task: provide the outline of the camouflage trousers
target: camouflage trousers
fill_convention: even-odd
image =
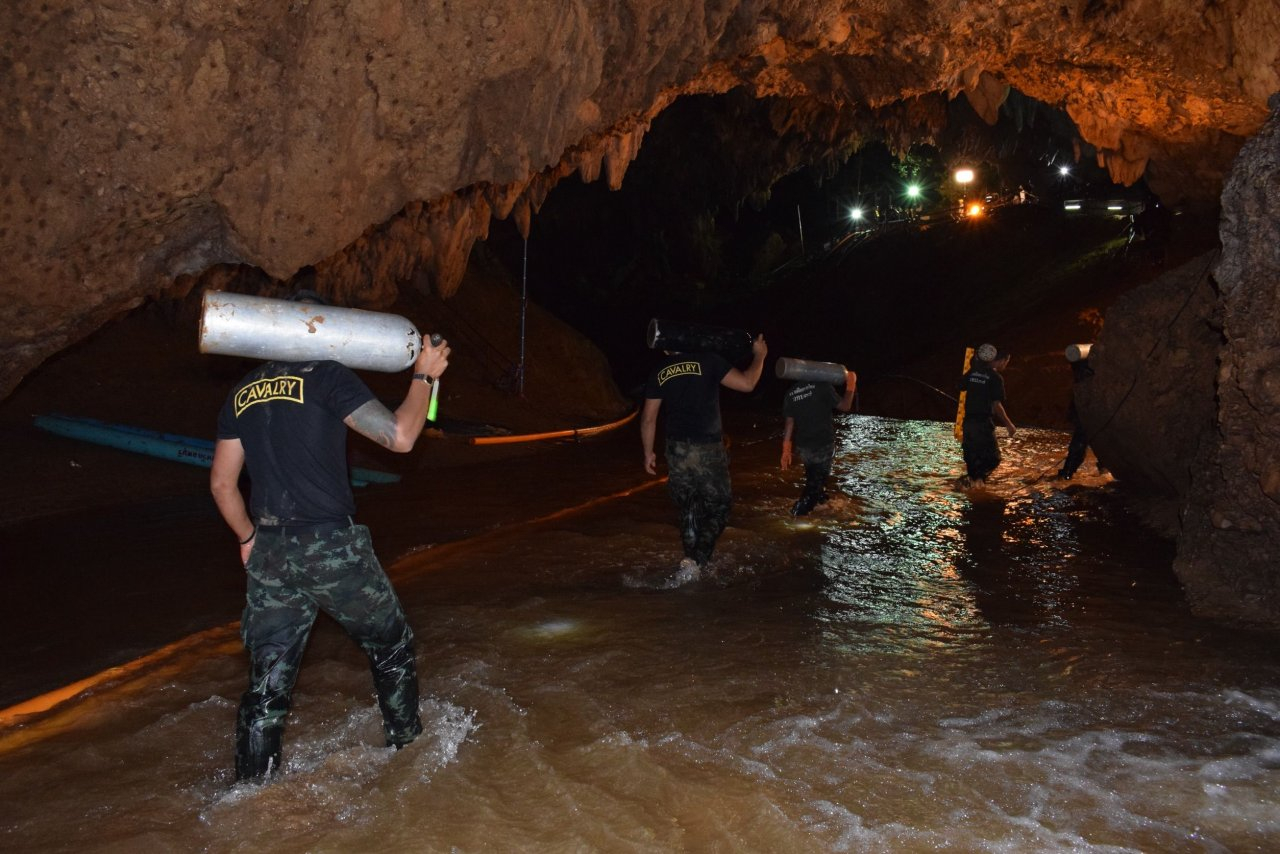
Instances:
[[[409,744],[422,730],[418,709],[419,692],[414,654],[414,638],[398,598],[375,555],[367,526],[354,525],[323,533],[259,531],[247,565],[247,602],[242,619],[241,636],[250,657],[250,684],[239,706],[236,737],[236,775],[238,780],[260,778],[280,768],[283,731],[301,661],[318,611],[329,613],[362,648],[369,658],[388,746]]]
[[[718,539],[726,526],[732,502],[727,450],[722,442],[696,443],[667,440],[665,451],[669,473],[668,490],[677,508],[684,554],[703,567],[709,562]]]

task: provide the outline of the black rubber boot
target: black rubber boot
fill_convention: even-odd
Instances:
[[[389,648],[370,655],[371,666],[380,709],[382,713],[387,746],[401,747],[413,741],[423,730],[418,710],[419,692],[412,635],[406,626],[405,635],[399,643]]]
[[[812,496],[806,495],[800,498],[793,506],[790,511],[792,516],[801,516],[808,515],[812,510],[817,502]]]
[[[237,730],[235,768],[237,782],[265,782],[272,776],[280,772],[282,761],[282,749],[283,725],[270,723],[271,718],[261,715],[264,704],[257,694],[247,693],[242,700],[237,720]]]

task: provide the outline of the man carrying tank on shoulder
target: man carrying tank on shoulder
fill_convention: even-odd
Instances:
[[[299,667],[318,610],[330,614],[368,655],[388,746],[403,747],[421,733],[413,634],[390,582],[375,555],[368,528],[353,522],[355,507],[345,455],[348,428],[393,451],[410,452],[424,427],[432,385],[448,367],[449,345],[424,340],[406,396],[392,413],[350,369],[336,361],[268,362],[253,370],[231,391],[219,415],[210,487],[219,511],[237,538],[247,577],[247,598],[240,633],[250,658],[250,683],[241,700],[236,725],[235,780],[260,782],[281,770],[283,732]],[[247,507],[237,483],[246,466],[252,483],[252,507]]]
[[[645,472],[656,474],[655,438],[659,410],[666,405],[665,456],[669,471],[668,490],[677,508],[684,554],[676,577],[680,583],[697,579],[710,560],[717,541],[726,526],[732,500],[728,455],[722,433],[719,387],[723,386],[744,393],[753,391],[760,378],[767,349],[763,334],[752,341],[752,361],[746,370],[736,368],[720,354],[667,352],[647,381],[641,420],[641,432]]]

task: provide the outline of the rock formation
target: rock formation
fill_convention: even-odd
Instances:
[[[1076,394],[1097,455],[1127,486],[1164,502],[1163,523],[1179,543],[1174,568],[1194,607],[1204,615],[1275,627],[1280,621],[1280,403],[1280,294],[1275,283],[1280,280],[1280,95],[1271,99],[1277,111],[1259,134],[1244,146],[1225,185],[1221,226],[1222,254],[1194,261],[1129,294],[1112,306],[1090,361],[1097,372]]]
[[[1073,394],[1096,456],[1129,490],[1153,499],[1148,506],[1150,520],[1167,535],[1177,536],[1178,511],[1191,491],[1194,464],[1216,415],[1214,398],[1217,354],[1220,342],[1217,295],[1211,275],[1216,253],[1197,259],[1119,297],[1106,313],[1104,327],[1088,358],[1096,375],[1075,385]]]
[[[1222,257],[1213,274],[1220,289],[1223,345],[1217,355],[1217,413],[1210,441],[1195,461],[1190,493],[1186,501],[1175,569],[1200,612],[1274,625],[1280,621],[1280,417],[1280,348],[1276,347],[1280,323],[1280,251],[1280,95],[1271,100],[1277,111],[1261,133],[1247,143],[1227,181],[1223,196]]]
[[[184,2],[80,4],[59,0],[13,0],[0,15],[4,41],[3,168],[0,172],[0,248],[7,260],[0,282],[0,395],[43,359],[184,276],[221,264],[249,264],[283,279],[307,263],[359,301],[420,266],[439,293],[453,292],[471,246],[495,215],[527,221],[556,180],[574,171],[618,185],[652,118],[681,94],[723,92],[738,86],[795,101],[797,117],[818,112],[805,104],[884,114],[899,137],[930,131],[910,124],[912,102],[935,93],[966,94],[988,118],[1012,86],[1029,97],[1064,107],[1116,177],[1128,181],[1142,174],[1184,194],[1215,194],[1229,156],[1264,122],[1266,95],[1279,88],[1276,5],[1270,0],[1166,4],[1102,0],[889,4],[762,0],[714,4],[699,0],[637,0],[591,5],[565,0],[532,10],[509,0],[457,6],[444,0],[299,0],[286,4]],[[395,263],[378,252],[395,242]],[[392,228],[375,229],[405,211]]]

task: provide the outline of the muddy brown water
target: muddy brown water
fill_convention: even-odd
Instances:
[[[1031,851],[1269,851],[1280,838],[1280,671],[1274,639],[1213,626],[1190,615],[1170,570],[1172,547],[1140,527],[1091,458],[1071,485],[1052,481],[1067,435],[1027,429],[1003,443],[1007,460],[989,492],[973,496],[953,489],[960,458],[948,424],[842,416],[833,503],[807,520],[787,516],[803,474],[777,470],[777,423],[731,422],[735,509],[707,579],[677,587],[669,581],[680,554],[666,489],[643,474],[635,430],[458,471],[431,473],[359,499],[418,635],[425,736],[401,753],[383,749],[368,673],[358,649],[323,619],[305,659],[286,738],[286,774],[264,788],[231,785],[232,727],[246,669],[233,624],[243,588],[234,570],[200,555],[228,538],[200,497],[169,502],[170,523],[188,537],[148,536],[147,552],[173,555],[131,606],[98,579],[100,615],[79,604],[65,634],[115,649],[31,649],[46,682],[83,675],[85,655],[118,664],[123,621],[145,635],[139,654],[204,628],[195,640],[45,712],[0,728],[0,848],[9,851]],[[110,518],[64,532],[61,561],[93,565]],[[30,625],[49,625],[57,611],[32,603]],[[50,687],[27,673],[28,692]]]

